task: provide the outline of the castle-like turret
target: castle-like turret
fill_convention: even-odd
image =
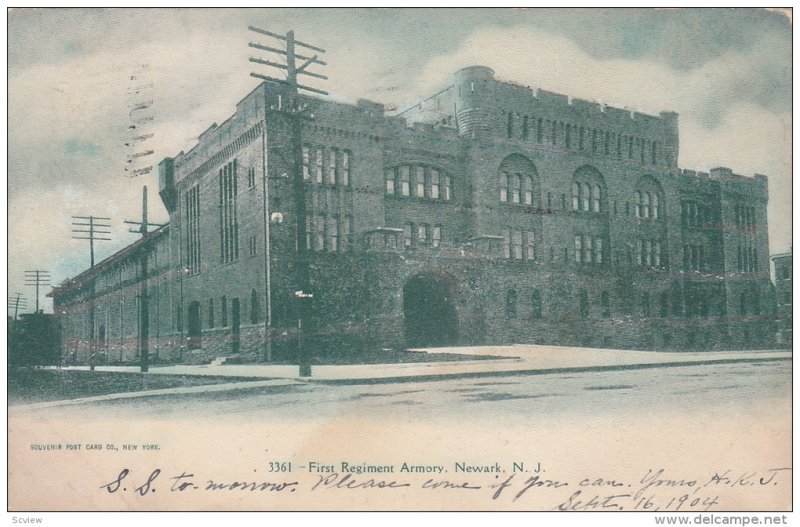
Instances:
[[[457,71],[454,75],[454,82],[455,110],[459,133],[463,137],[477,137],[487,134],[498,128],[500,124],[498,115],[494,108],[489,107],[487,103],[492,100],[491,93],[494,89],[494,72],[491,68],[484,66],[471,66]]]

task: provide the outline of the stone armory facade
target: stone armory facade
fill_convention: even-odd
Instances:
[[[243,99],[229,120],[202,133],[195,148],[159,163],[160,194],[170,216],[170,224],[57,288],[53,294],[57,313],[61,315],[65,348],[80,360],[94,349],[109,360],[135,361],[142,258],[147,258],[150,354],[164,360],[198,361],[238,352],[248,359],[259,359],[265,338],[265,216],[262,176],[266,159],[271,212],[280,212],[284,221],[270,226],[271,335],[277,357],[290,356],[296,334],[295,310],[298,269],[306,269],[311,300],[305,336],[316,354],[424,345],[536,343],[640,349],[724,349],[769,347],[774,344],[774,294],[770,286],[767,229],[767,177],[742,177],[723,167],[705,173],[678,169],[679,138],[677,113],[650,116],[497,80],[491,68],[476,66],[457,71],[450,86],[404,112],[388,116],[382,105],[363,100],[351,105],[302,96],[298,103],[306,108],[300,127],[302,154],[292,144],[293,117],[284,109],[299,106],[285,86],[265,82]],[[298,192],[302,195],[306,218],[298,223]]]

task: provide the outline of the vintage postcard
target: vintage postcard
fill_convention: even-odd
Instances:
[[[540,511],[642,513],[664,518],[690,513],[692,523],[721,523],[723,512],[759,511],[761,523],[785,523],[792,506],[792,348],[791,9],[741,9],[13,9],[8,12],[8,506],[17,523],[33,522],[42,511]]]

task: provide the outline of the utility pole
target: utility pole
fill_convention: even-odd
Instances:
[[[18,313],[20,308],[25,309],[27,308],[25,298],[21,297],[21,293],[16,292],[14,297],[10,297],[8,303],[8,308],[10,309],[14,309],[13,321],[18,318]]]
[[[139,320],[139,340],[140,362],[141,372],[147,372],[149,368],[149,315],[147,281],[148,275],[147,261],[148,257],[147,242],[145,241],[140,248],[140,263]],[[147,209],[147,185],[143,186],[142,203],[142,219],[140,222],[127,220],[123,223],[139,226],[135,229],[129,229],[129,232],[141,234],[142,240],[146,240],[149,234],[148,228],[152,226],[161,227],[165,225],[148,222]]]
[[[110,241],[110,218],[91,216],[72,216],[72,233],[78,235],[71,238],[78,239],[89,240],[90,250],[90,267],[94,267],[95,262],[94,241]]]
[[[277,112],[285,115],[290,119],[292,131],[293,187],[295,198],[296,221],[295,228],[295,248],[297,264],[297,281],[295,294],[298,317],[298,352],[299,374],[302,378],[311,376],[310,358],[303,348],[303,333],[307,325],[302,322],[309,316],[308,301],[314,296],[304,292],[310,290],[306,238],[306,217],[305,188],[303,176],[302,123],[307,107],[301,104],[299,94],[300,90],[328,96],[326,91],[298,83],[298,76],[303,75],[324,80],[328,79],[325,75],[307,70],[313,65],[325,66],[326,62],[320,59],[318,54],[325,53],[324,49],[295,39],[293,30],[284,35],[249,26],[250,31],[273,38],[279,42],[274,47],[250,42],[249,47],[272,53],[273,61],[250,56],[250,62],[282,70],[287,78],[283,79],[251,72],[252,77],[286,86],[290,100],[284,105],[281,99]],[[266,118],[268,109],[267,92],[265,83],[264,106],[264,124],[262,140],[264,144],[265,236],[269,248],[269,241],[268,187],[266,143]],[[270,268],[268,249],[266,249],[267,309],[265,355],[269,356],[271,352],[269,333],[271,321]],[[296,53],[296,47],[308,49],[309,56]],[[301,65],[297,65],[298,60],[304,61]]]
[[[90,268],[94,268],[95,262],[94,241],[110,241],[110,218],[106,217],[98,217],[91,215],[89,216],[72,216],[72,232],[78,236],[73,235],[72,239],[78,239],[89,240],[90,252]],[[89,317],[90,365],[90,369],[94,371],[94,362],[96,353],[95,330],[95,308],[96,284],[93,275],[91,278],[91,288],[89,302]]]
[[[40,286],[46,286],[50,285],[50,272],[45,270],[29,270],[25,272],[25,285],[35,287],[35,313],[39,314],[39,290]]]

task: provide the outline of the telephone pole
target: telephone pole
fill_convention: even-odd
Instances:
[[[299,374],[303,377],[311,376],[310,358],[303,348],[303,333],[307,324],[302,323],[309,315],[308,303],[313,296],[307,292],[310,290],[306,241],[306,217],[305,188],[303,176],[302,125],[307,107],[300,102],[299,91],[328,95],[326,91],[299,83],[298,76],[302,75],[327,81],[327,76],[307,70],[314,65],[324,66],[328,63],[319,58],[319,54],[325,53],[324,49],[295,39],[294,32],[290,31],[283,35],[250,26],[250,31],[269,37],[276,41],[271,46],[250,42],[249,47],[272,53],[271,60],[250,56],[250,62],[279,70],[286,75],[284,79],[253,72],[249,76],[287,86],[289,99],[285,105],[280,96],[277,112],[289,117],[292,127],[293,190],[295,197],[296,222],[295,226],[297,271],[297,282],[295,294],[297,309]],[[265,355],[271,358],[270,334],[271,318],[269,239],[268,187],[266,141],[266,118],[268,109],[267,86],[265,82],[264,103],[264,123],[262,139],[264,143],[264,204],[266,251],[266,299],[267,305]],[[296,52],[297,46],[311,51],[304,51],[305,55]],[[298,66],[298,60],[304,62]]]
[[[8,301],[8,308],[14,310],[13,320],[16,320],[18,317],[18,313],[20,308],[25,309],[27,308],[25,298],[21,297],[21,293],[16,292],[14,297],[10,297]]]
[[[91,216],[72,216],[72,233],[78,236],[72,236],[73,239],[89,240],[90,250],[90,267],[94,267],[95,262],[94,249],[94,241],[110,241],[110,218],[104,217]]]
[[[141,372],[147,372],[149,368],[149,315],[147,281],[148,275],[148,270],[147,263],[148,257],[147,242],[145,241],[140,248],[140,276],[139,307],[140,311],[139,322],[139,339],[140,361]],[[146,240],[150,233],[148,229],[152,226],[161,227],[165,225],[152,223],[148,221],[147,209],[147,185],[143,186],[142,203],[142,217],[141,221],[135,221],[125,220],[124,223],[139,226],[134,229],[129,229],[129,232],[142,234],[142,240]]]
[[[35,287],[35,313],[39,314],[39,290],[40,286],[46,286],[50,285],[50,275],[49,271],[43,270],[29,270],[25,272],[25,285]]]

